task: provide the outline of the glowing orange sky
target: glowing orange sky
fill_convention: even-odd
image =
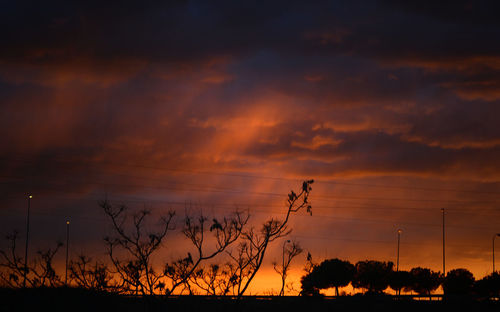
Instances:
[[[65,219],[72,219],[71,256],[85,252],[104,258],[103,236],[110,232],[96,202],[106,197],[134,208],[149,207],[157,214],[173,208],[182,219],[186,203],[193,203],[207,215],[225,215],[236,207],[249,209],[255,226],[271,215],[282,217],[287,193],[306,179],[316,179],[311,196],[313,217],[303,212],[292,217],[292,235],[316,260],[337,257],[354,262],[367,259],[396,261],[396,230],[402,228],[400,268],[420,266],[441,270],[441,207],[447,210],[447,269],[466,267],[478,278],[491,273],[491,240],[494,233],[500,232],[498,203],[500,194],[500,93],[499,89],[500,51],[498,18],[482,7],[459,5],[451,11],[436,4],[432,13],[409,5],[384,3],[378,6],[332,3],[323,7],[316,5],[270,4],[257,10],[238,3],[214,9],[196,1],[190,4],[152,5],[138,10],[127,5],[120,9],[91,4],[81,9],[65,3],[55,8],[9,6],[2,24],[6,46],[0,53],[0,152],[1,214],[0,227],[5,234],[16,228],[23,234],[27,193],[33,193],[33,251],[65,236]],[[280,240],[270,250],[252,291],[263,292],[279,287],[279,276],[272,271],[271,262],[280,256]],[[177,235],[169,239],[170,246],[158,257],[169,260],[186,254],[185,242]],[[304,253],[293,262],[293,280],[297,289],[305,257]]]

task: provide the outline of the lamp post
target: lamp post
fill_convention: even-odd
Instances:
[[[396,270],[398,273],[399,269],[399,263],[400,247],[400,236],[402,232],[402,230],[400,229],[397,230],[398,237],[397,254],[397,270]]]
[[[492,241],[492,263],[493,269],[492,273],[495,273],[495,238],[498,236],[500,236],[500,233],[498,233],[494,235]]]
[[[66,257],[66,261],[65,278],[65,286],[67,286],[68,272],[68,268],[69,250],[69,231],[70,221],[66,221]]]
[[[443,208],[441,208],[442,216],[442,251],[443,271],[443,275],[446,276],[445,263],[445,209]]]
[[[29,231],[30,211],[30,202],[33,197],[30,193],[30,195],[28,195],[28,200],[26,228],[26,237],[24,265],[23,287],[24,289],[26,286],[26,280],[28,268],[27,266],[28,260],[28,256],[29,236]]]

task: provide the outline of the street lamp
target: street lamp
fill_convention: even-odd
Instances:
[[[28,207],[27,212],[26,231],[26,241],[25,248],[24,269],[23,284],[23,288],[27,287],[26,286],[26,280],[28,268],[27,266],[28,256],[29,235],[29,231],[30,211],[30,204],[31,200],[33,197],[30,193],[28,196]]]
[[[397,273],[399,270],[399,262],[400,246],[400,236],[402,232],[402,230],[400,229],[397,230],[398,237],[397,254]]]
[[[443,268],[443,274],[446,275],[445,264],[445,209],[443,208],[441,208],[442,216],[442,250],[443,256],[442,254]]]
[[[66,262],[65,279],[65,286],[67,286],[68,272],[69,247],[69,231],[70,221],[66,221],[66,226],[67,224],[66,231],[67,229],[66,234]]]
[[[498,236],[500,236],[500,233],[498,233],[494,235],[492,241],[492,260],[493,272],[491,273],[495,273],[495,238]]]

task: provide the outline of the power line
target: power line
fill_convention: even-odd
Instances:
[[[317,235],[294,235],[292,236],[307,239],[319,239],[333,241],[339,241],[361,243],[365,243],[369,244],[373,243],[384,244],[388,244],[392,245],[396,242],[393,240],[378,240],[362,239],[358,239],[338,237],[327,236]],[[437,243],[433,241],[419,242],[410,242],[406,241],[401,243],[401,245],[417,245],[421,246],[423,245],[440,246],[439,242]],[[463,244],[449,244],[450,247],[465,247],[479,249],[487,249],[489,250],[489,246],[485,246],[481,248],[477,245]]]
[[[138,189],[142,188],[177,191],[200,192],[225,193],[228,194],[248,194],[262,196],[280,197],[284,198],[284,194],[280,193],[266,192],[259,192],[246,190],[230,189],[229,188],[223,189],[214,189],[210,186],[206,186],[195,189],[191,188],[184,188],[168,186],[148,185],[136,184],[111,183],[107,182],[86,181],[81,184],[90,185],[99,185],[111,187],[137,188]],[[324,201],[333,199],[352,200],[369,200],[392,201],[426,202],[447,203],[475,204],[484,203],[497,203],[497,201],[487,200],[470,201],[435,199],[425,199],[399,198],[377,197],[359,197],[355,196],[333,195],[328,196],[326,195],[314,195],[314,200]],[[19,181],[9,182],[0,182],[3,184],[15,183]],[[59,183],[54,181],[50,182],[45,181],[44,186],[48,183]],[[63,186],[67,186],[66,182]],[[182,185],[182,183],[178,183],[177,184]],[[74,183],[80,182],[79,180]]]
[[[86,160],[86,162],[92,162],[98,164],[103,164],[115,167],[127,167],[149,169],[174,172],[179,172],[202,175],[210,175],[258,179],[262,179],[282,181],[301,182],[301,179],[294,178],[278,177],[240,173],[228,172],[221,172],[201,170],[184,169],[163,167],[139,164],[122,163],[102,161],[92,161]],[[443,188],[419,187],[412,186],[394,185],[381,184],[359,183],[345,182],[317,179],[316,180],[317,182],[325,184],[364,187],[385,188],[394,189],[417,190],[439,192],[447,192],[468,193],[481,194],[500,195],[500,192],[490,191],[467,190],[463,189]],[[84,164],[81,162],[64,159],[51,158],[52,161],[77,164],[78,165],[88,167],[88,164]],[[146,177],[139,177],[145,179],[149,179]],[[27,163],[31,161],[23,161]]]
[[[318,219],[329,219],[340,220],[346,222],[352,222],[385,223],[403,225],[409,226],[426,227],[441,227],[441,224],[434,224],[426,223],[412,222],[397,220],[380,219],[366,218],[356,218],[350,217],[334,216],[326,214],[314,214],[313,216],[305,215],[295,214],[296,217],[304,217]],[[287,213],[283,211],[277,211],[258,209],[252,209],[250,213],[264,214],[269,215],[269,214],[282,215]],[[487,227],[471,226],[448,225],[452,228],[467,229],[482,230],[487,229]],[[45,212],[38,210],[37,215],[67,217],[67,214],[63,215],[49,212]],[[220,207],[216,207],[212,207],[213,208],[219,210],[230,210],[230,208]],[[171,204],[180,205],[184,205],[187,203],[175,202],[171,202]],[[21,214],[9,214],[12,216],[21,216]],[[104,218],[99,218],[100,222],[106,219]],[[5,215],[9,215],[4,212],[0,212],[0,213]]]
[[[298,237],[308,239],[321,239],[339,241],[344,241],[366,243],[394,244],[394,240],[377,240],[363,239],[341,238],[336,237],[332,236],[314,235],[293,235],[294,237]],[[81,219],[89,220],[99,222],[109,222],[109,220],[105,218],[101,218],[80,216],[72,216],[71,218],[76,220]],[[67,215],[47,213],[39,212],[31,214],[34,216],[41,216],[52,217],[57,216],[66,219]],[[407,241],[402,244],[419,245],[438,245],[441,243],[433,243],[425,242],[427,243],[407,242]],[[478,248],[478,245],[454,244],[450,244],[450,246],[461,247],[467,246],[473,248]],[[423,224],[413,223],[414,225],[425,226],[435,226],[439,227],[441,225]],[[262,211],[255,211],[258,213],[268,214],[268,212]],[[329,216],[315,216],[321,218],[327,217]],[[449,226],[451,227],[464,228],[457,226]],[[8,214],[0,213],[4,215],[14,215],[12,214]],[[358,219],[349,219],[352,220],[360,220]],[[405,222],[400,224],[406,224]],[[377,221],[375,220],[369,220],[372,221]]]
[[[313,209],[335,210],[339,209],[376,210],[403,211],[414,211],[430,213],[435,213],[435,208],[431,208],[391,206],[382,206],[375,204],[354,203],[358,206],[341,204],[342,205],[335,204],[326,206],[313,204]],[[173,204],[172,200],[166,200],[134,197],[133,199],[127,198],[117,198],[115,195],[115,199],[127,203],[158,203]],[[453,211],[464,213],[470,212],[468,213],[476,214],[479,212],[499,212],[498,209],[492,208],[483,208],[454,207],[452,208],[447,208]],[[221,203],[202,203],[205,205],[212,205],[245,206],[274,207],[282,208],[283,205],[260,203]],[[103,197],[99,198],[91,198],[87,195],[83,198],[80,196],[71,197],[67,195],[66,196],[54,198],[45,198],[45,200],[70,200],[77,199],[81,201],[92,201],[97,202],[103,199]],[[54,188],[49,188],[53,191],[56,191],[60,193],[65,192],[60,189]],[[345,199],[340,197],[337,201],[342,201]],[[24,198],[24,194],[16,198]],[[38,198],[44,198],[42,194]],[[11,199],[17,197],[11,196]],[[181,203],[185,205],[186,201]]]

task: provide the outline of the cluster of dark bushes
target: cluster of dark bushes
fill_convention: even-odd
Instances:
[[[381,293],[389,287],[399,295],[401,291],[408,292],[413,292],[420,295],[429,295],[441,285],[446,296],[474,296],[484,298],[498,298],[500,294],[500,274],[496,272],[476,281],[472,273],[466,269],[455,269],[448,272],[445,277],[441,272],[436,272],[426,268],[417,267],[407,271],[394,270],[393,262],[384,262],[372,260],[360,261],[353,265],[348,261],[337,259],[330,259],[317,264],[311,264],[307,270],[307,274],[302,277],[301,282],[302,289],[301,294],[307,296],[320,295],[320,290],[335,288],[336,295],[339,296],[339,288],[350,285],[354,288],[362,289],[371,294]]]

